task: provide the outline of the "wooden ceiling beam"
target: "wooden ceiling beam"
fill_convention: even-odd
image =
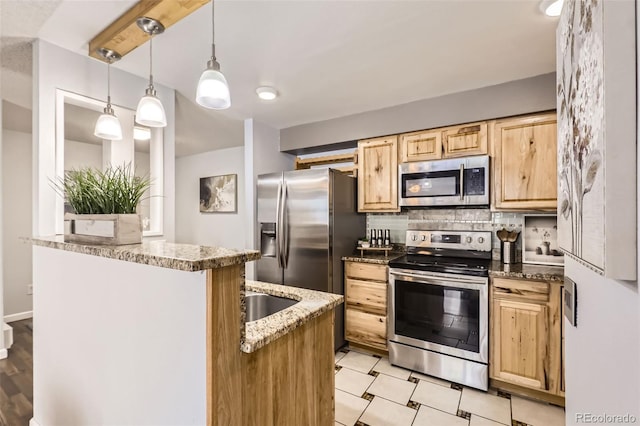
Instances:
[[[97,49],[104,48],[112,50],[123,56],[149,40],[150,36],[141,30],[136,23],[137,18],[144,16],[158,20],[166,29],[212,0],[141,0],[113,22],[89,42],[89,56],[107,62],[99,53]]]

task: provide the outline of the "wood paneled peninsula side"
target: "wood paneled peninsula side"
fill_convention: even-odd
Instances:
[[[34,310],[34,413],[31,426],[136,424],[179,425],[332,425],[334,421],[334,394],[333,311],[343,300],[342,296],[266,283],[244,280],[245,263],[259,258],[259,252],[152,241],[126,246],[95,246],[64,242],[61,237],[33,238]],[[246,322],[246,290],[292,299],[296,302],[286,309],[258,320]]]

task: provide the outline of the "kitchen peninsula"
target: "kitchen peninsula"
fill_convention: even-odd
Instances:
[[[30,426],[106,424],[201,425],[288,424],[333,425],[334,394],[333,309],[342,302],[342,296],[259,282],[244,281],[244,263],[259,258],[258,252],[151,241],[129,246],[97,246],[65,242],[61,237],[33,238],[34,305],[34,415]],[[279,312],[251,322],[245,322],[245,290],[294,299],[297,303]]]

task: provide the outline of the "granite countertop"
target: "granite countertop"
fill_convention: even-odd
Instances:
[[[244,337],[241,343],[241,350],[246,353],[251,353],[270,343],[300,326],[343,303],[344,297],[340,295],[293,287],[250,280],[245,281],[245,290],[298,300],[299,302],[292,306],[274,314],[258,320],[245,323],[245,330]]]
[[[490,266],[489,275],[491,277],[513,278],[530,279],[550,281],[563,282],[564,278],[564,268],[560,266],[537,265],[517,263],[518,264],[504,264],[499,261],[493,261]]]
[[[53,236],[51,237],[37,237],[30,239],[33,244],[46,247],[131,262],[185,271],[199,271],[224,267],[243,263],[259,259],[260,253],[254,250],[239,250],[217,247],[212,247],[196,245],[171,243],[160,240],[144,241],[140,244],[112,246],[104,245],[92,245],[69,242],[65,242],[63,236]]]

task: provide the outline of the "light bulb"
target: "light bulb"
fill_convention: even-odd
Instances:
[[[278,95],[278,92],[273,87],[265,86],[261,86],[256,89],[256,92],[259,98],[263,100],[267,100],[268,101],[276,99]]]
[[[202,74],[198,83],[196,97],[196,102],[203,107],[213,109],[226,109],[230,107],[231,102],[228,84],[223,74],[219,71],[208,67]]]
[[[105,111],[98,119],[95,126],[94,135],[99,138],[107,140],[122,140],[122,132],[121,125],[117,117],[113,114],[109,113]]]
[[[151,133],[150,129],[136,126],[134,126],[133,133],[133,138],[136,140],[144,141],[152,139],[151,138]]]
[[[138,104],[136,112],[136,122],[139,124],[150,127],[165,127],[167,123],[165,112],[161,101],[155,96],[149,93],[147,89],[147,94],[141,98]]]
[[[562,10],[564,0],[543,0],[540,6],[540,8],[547,16],[552,17],[556,17],[560,15]]]

